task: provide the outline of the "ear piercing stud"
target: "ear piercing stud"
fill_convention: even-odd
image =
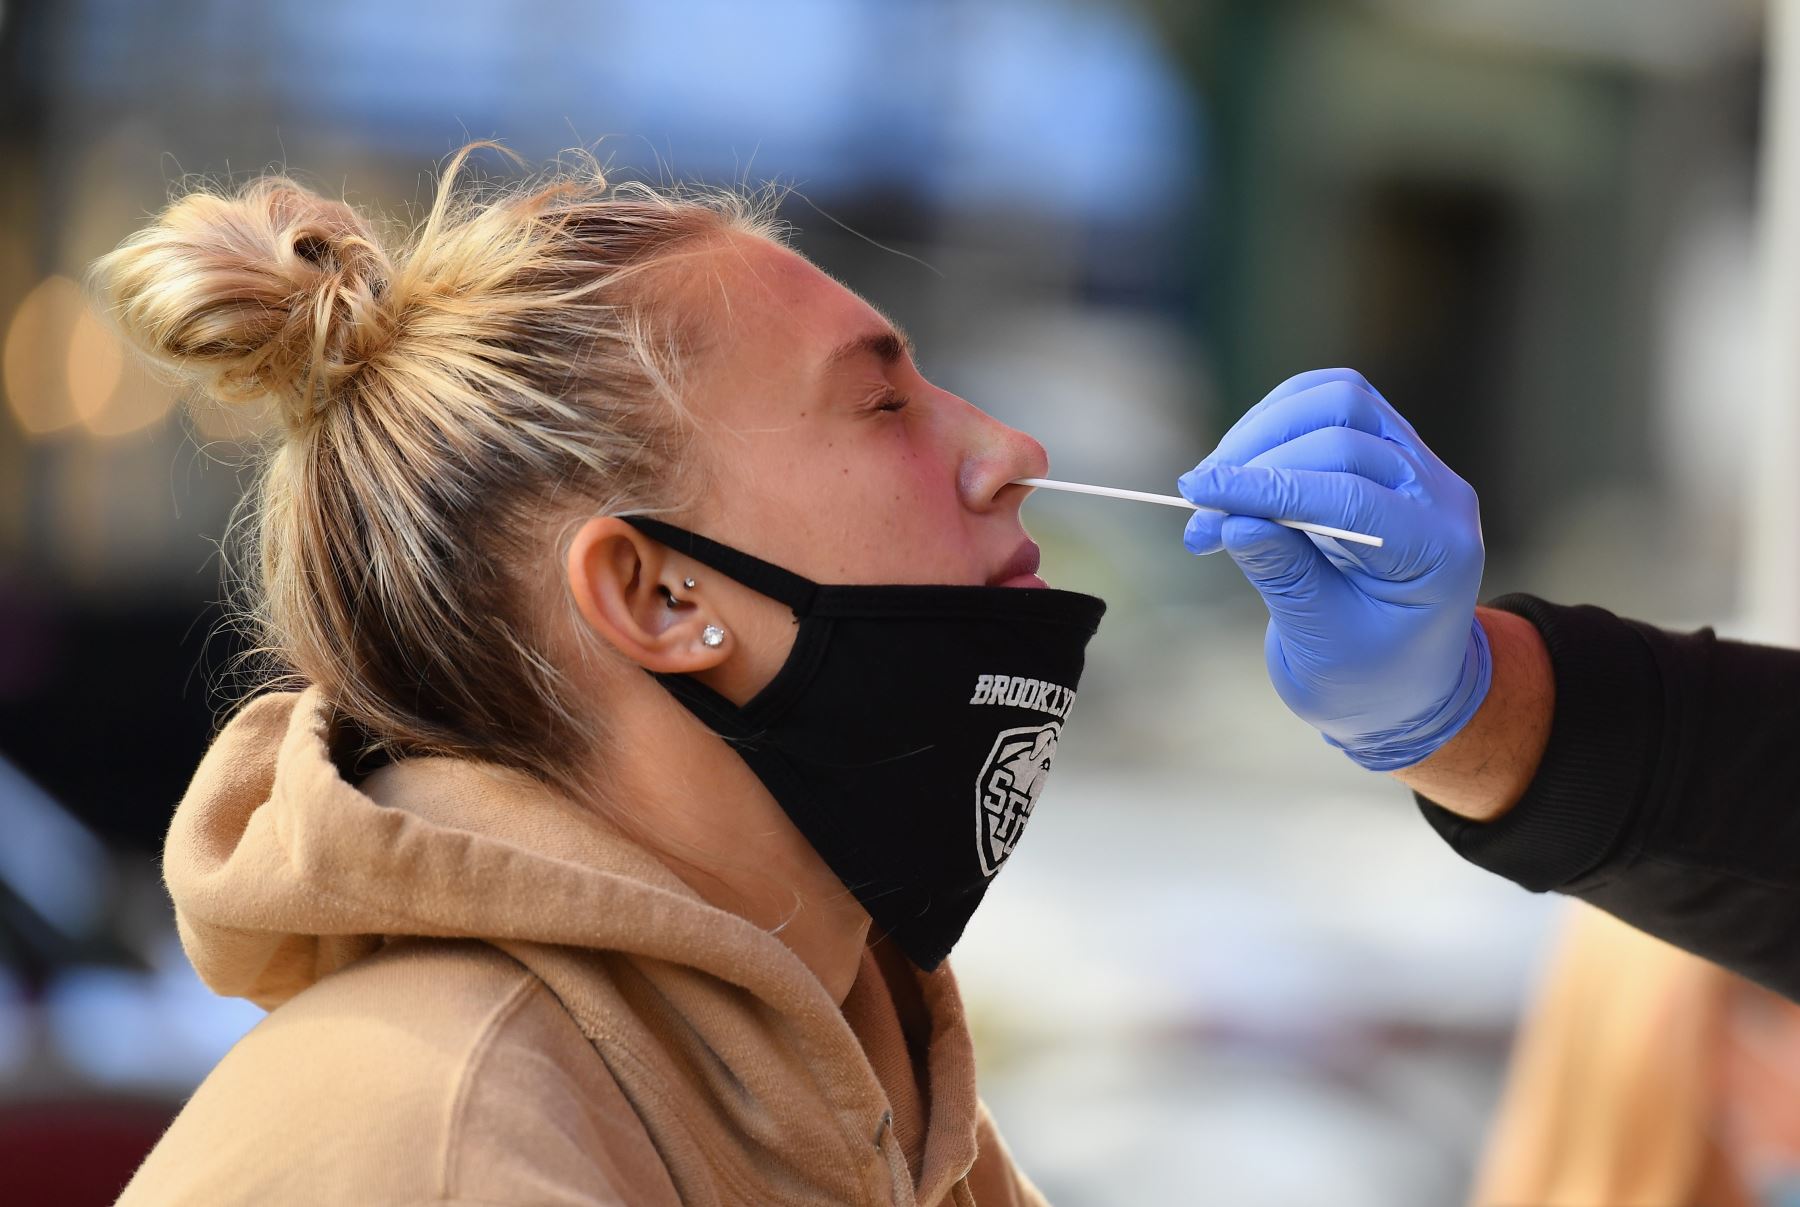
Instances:
[[[717,648],[723,644],[726,634],[723,628],[714,624],[708,624],[702,629],[701,643],[708,648]]]
[[[694,589],[697,585],[696,579],[690,577],[686,577],[683,581],[684,588],[690,590]]]

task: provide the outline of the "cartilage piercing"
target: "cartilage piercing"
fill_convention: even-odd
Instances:
[[[682,602],[670,591],[665,605],[671,609],[677,608]],[[683,589],[692,590],[697,587],[697,581],[692,577],[684,577],[682,583]]]

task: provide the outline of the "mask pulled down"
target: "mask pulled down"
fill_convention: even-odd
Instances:
[[[639,531],[792,609],[799,627],[791,653],[773,679],[741,707],[686,674],[654,674],[659,683],[743,758],[808,842],[913,964],[929,972],[946,957],[1018,841],[1038,801],[1076,694],[1086,648],[1106,608],[1099,598],[1068,591],[977,586],[821,584],[663,521],[627,516]]]

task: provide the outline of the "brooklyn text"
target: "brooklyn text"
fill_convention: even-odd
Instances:
[[[978,676],[970,705],[1000,705],[1030,709],[1066,720],[1077,692],[1064,686],[1032,678],[983,674]]]

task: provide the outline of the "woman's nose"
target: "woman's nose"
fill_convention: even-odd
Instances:
[[[978,419],[969,450],[962,463],[959,483],[965,506],[980,512],[994,507],[1008,484],[1021,477],[1043,477],[1048,475],[1048,455],[1042,444],[1033,437],[971,408]]]

